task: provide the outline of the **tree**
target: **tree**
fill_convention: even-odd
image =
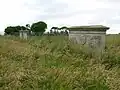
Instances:
[[[52,27],[51,30],[54,34],[58,34],[58,29],[60,28],[56,27]]]
[[[31,29],[32,32],[35,32],[36,35],[39,35],[39,33],[42,34],[46,31],[44,30],[47,29],[47,24],[45,22],[41,21],[40,21],[36,23],[34,23],[32,24]]]
[[[68,28],[65,26],[64,26],[60,28],[61,32],[61,34],[69,35],[68,34]]]
[[[29,31],[31,27],[30,28],[30,24],[26,24],[26,27]]]
[[[58,27],[53,27],[50,29],[58,29]]]
[[[69,29],[65,26],[64,26],[59,29]]]
[[[22,26],[9,26],[6,28],[5,29],[4,33],[5,31],[5,35],[19,35],[19,32],[22,28],[22,30],[26,30],[26,27]]]
[[[6,28],[4,32],[5,32],[5,35],[12,35],[14,31],[14,28],[10,26]]]
[[[30,29],[31,29],[31,28],[30,24],[26,24],[26,30],[30,31],[29,32],[29,35],[31,35],[31,33],[32,33]]]

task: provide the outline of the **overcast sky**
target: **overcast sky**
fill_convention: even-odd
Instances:
[[[98,24],[108,26],[110,27],[110,30],[106,32],[109,33],[120,33],[120,0],[1,0],[0,3],[0,33],[3,33],[5,28],[8,26],[12,25],[13,26],[18,25],[22,25],[31,24],[38,21],[43,21],[47,23],[48,25],[48,29],[49,29],[53,26],[59,26],[57,27],[66,26],[71,26],[78,25],[76,26],[83,25],[94,25]]]

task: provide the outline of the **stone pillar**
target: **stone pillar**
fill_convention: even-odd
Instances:
[[[29,32],[28,30],[20,30],[19,35],[20,33],[20,38],[25,39],[27,40]]]
[[[89,26],[78,26],[70,27],[69,30],[69,39],[73,41],[75,43],[77,43],[83,45],[88,45],[89,47],[90,48],[95,49],[104,50],[105,46],[105,40],[106,30],[110,29],[108,28],[110,27],[106,27],[101,25],[93,25]]]
[[[20,30],[19,33],[21,39],[23,35],[23,30]]]

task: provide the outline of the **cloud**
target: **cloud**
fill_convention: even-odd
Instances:
[[[3,0],[1,1],[0,2],[0,24],[0,29],[3,33],[5,27],[6,27],[9,25],[24,25],[28,23],[32,24],[33,23],[41,20],[46,22],[48,25],[48,29],[52,27],[52,26],[56,26],[60,27],[64,25],[64,26],[83,25],[99,24],[103,24],[107,26],[110,26],[111,28],[109,31],[109,33],[119,33],[119,29],[120,15],[120,1],[118,0],[78,0],[38,0]]]

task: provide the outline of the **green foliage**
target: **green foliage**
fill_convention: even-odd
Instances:
[[[53,27],[50,29],[60,29],[57,27]]]
[[[30,24],[26,24],[26,27],[29,31],[30,27],[31,29]]]
[[[64,26],[59,29],[69,29],[65,26]]]
[[[32,37],[27,41],[23,41],[18,38],[10,37],[2,37],[1,35],[0,40],[0,72],[0,90],[120,90],[120,70],[119,65],[120,67],[119,61],[120,63],[119,53],[120,55],[119,46],[120,42],[119,38],[120,36],[107,36],[106,50],[102,56],[94,57],[94,53],[88,52],[88,51],[85,47],[69,42],[68,37],[58,36],[46,36]],[[110,63],[114,64],[110,69],[106,69],[106,63],[107,65],[112,64]]]
[[[5,31],[5,35],[18,35],[20,30],[26,30],[26,27],[22,26],[9,26],[5,29],[4,33]]]
[[[38,32],[43,33],[47,27],[47,24],[45,22],[41,21],[40,21],[36,23],[33,23],[31,27],[31,31],[38,33]]]

